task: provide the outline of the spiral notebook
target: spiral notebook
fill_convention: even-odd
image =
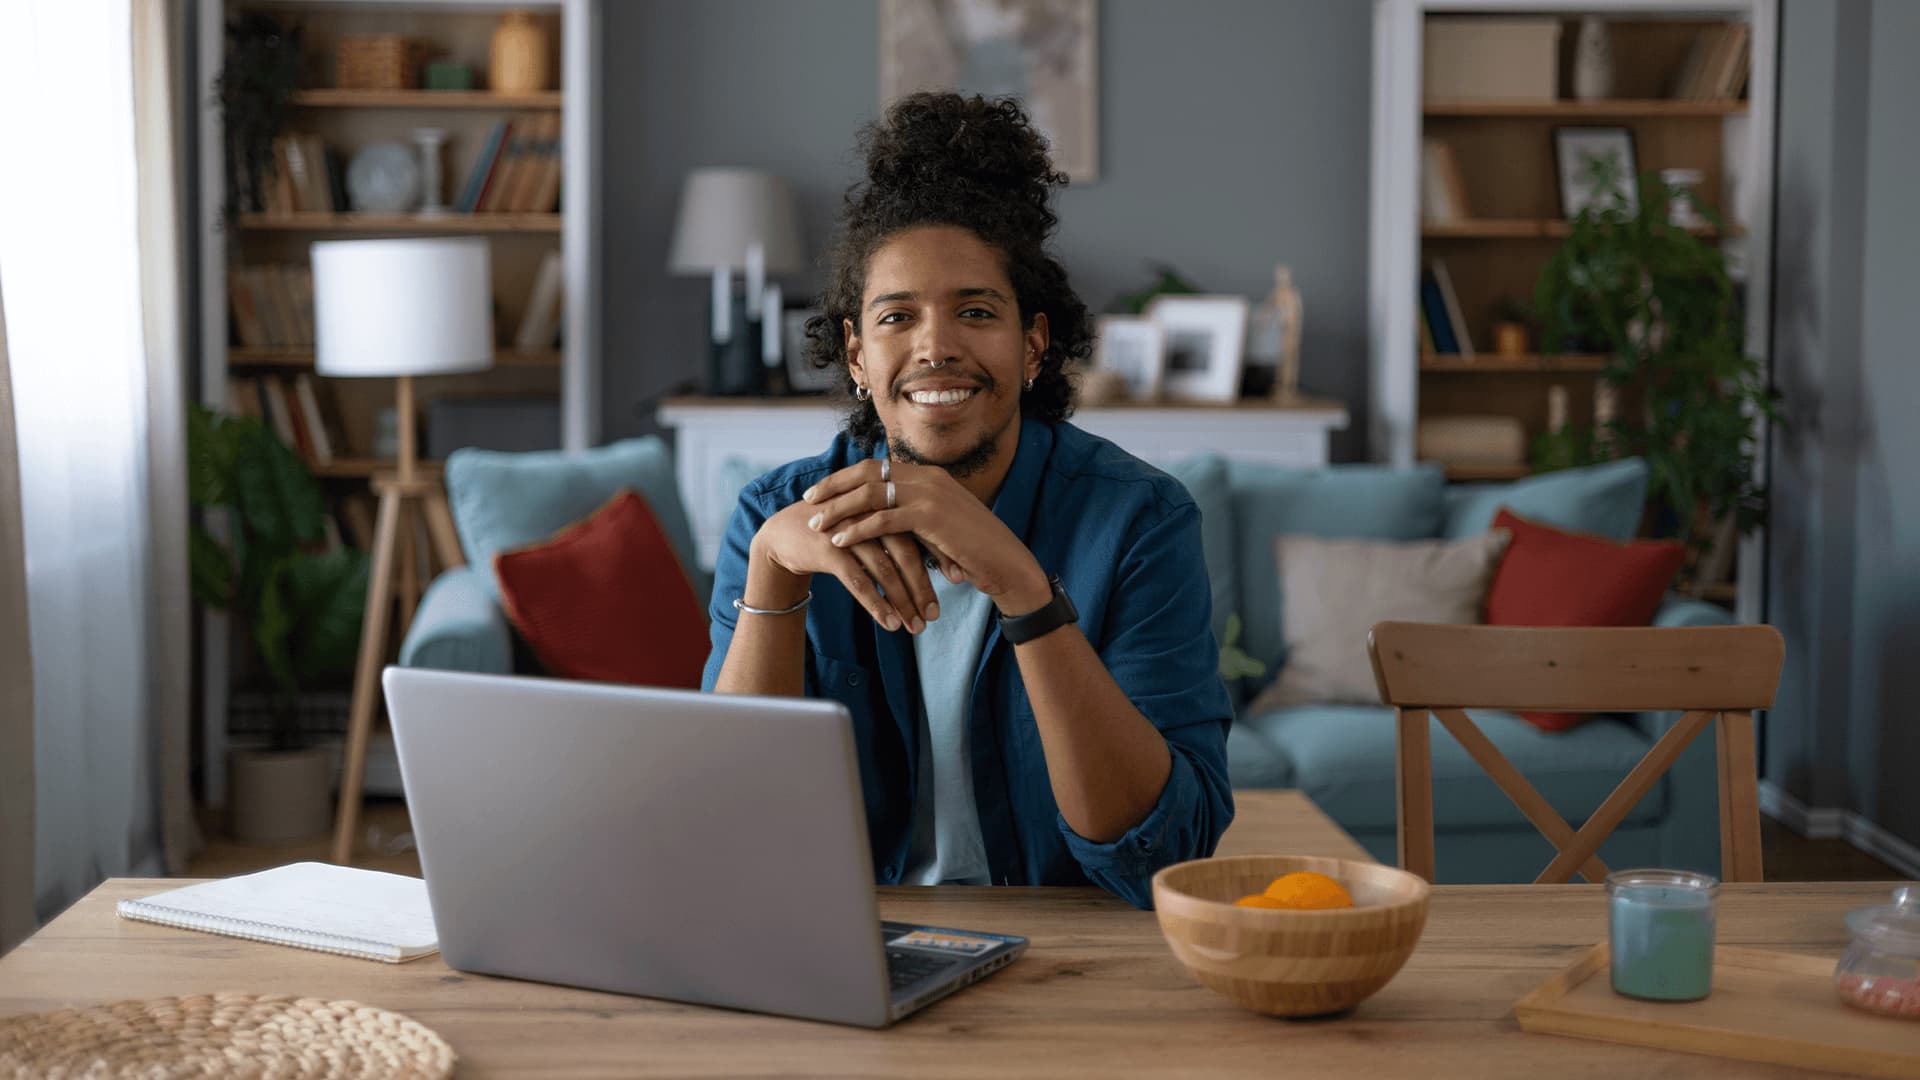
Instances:
[[[252,874],[178,888],[141,899],[119,901],[118,914],[124,918],[393,963],[415,959],[438,951],[437,936],[424,881],[418,878],[316,862],[302,862]]]

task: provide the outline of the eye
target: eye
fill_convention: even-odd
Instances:
[[[907,313],[899,311],[889,311],[881,315],[876,321],[876,325],[890,325],[897,321],[896,318],[903,319],[907,318]]]
[[[989,309],[977,306],[965,309],[960,313],[962,317],[967,317],[976,315],[986,318],[990,318],[994,317],[994,312]]]

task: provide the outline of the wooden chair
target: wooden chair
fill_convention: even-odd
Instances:
[[[1559,852],[1535,883],[1567,883],[1576,871],[1596,883],[1610,872],[1595,853],[1626,815],[1710,723],[1717,727],[1722,877],[1728,881],[1762,881],[1753,710],[1771,706],[1783,660],[1784,642],[1776,629],[1762,625],[1686,628],[1524,628],[1382,622],[1369,634],[1369,648],[1382,700],[1397,709],[1398,851],[1402,867],[1430,881],[1434,878],[1434,829],[1428,713],[1432,713]],[[1572,712],[1678,709],[1685,711],[1576,833],[1465,714],[1467,707]]]

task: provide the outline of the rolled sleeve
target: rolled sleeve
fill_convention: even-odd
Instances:
[[[1056,822],[1069,850],[1091,881],[1143,909],[1151,906],[1151,876],[1166,865],[1210,855],[1234,816],[1224,748],[1232,711],[1227,691],[1218,671],[1218,647],[1211,630],[1211,596],[1201,544],[1198,511],[1189,501],[1160,516],[1130,547],[1102,623],[1098,651],[1108,671],[1131,702],[1165,737],[1172,761],[1168,779],[1153,807],[1139,823],[1113,842],[1098,843],[1076,834],[1061,816]]]
[[[758,530],[769,515],[762,506],[759,485],[753,484],[744,489],[722,539],[717,556],[709,609],[711,649],[702,678],[702,690],[711,693],[725,660],[737,623],[738,613],[731,602],[744,594],[751,543]]]

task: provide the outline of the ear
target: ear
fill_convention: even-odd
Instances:
[[[1041,368],[1041,359],[1046,352],[1050,342],[1049,324],[1045,312],[1037,312],[1025,333],[1026,354],[1024,361],[1025,378],[1030,380],[1037,377]]]
[[[843,319],[843,328],[844,346],[850,373],[857,384],[865,385],[865,373],[860,357],[861,342],[852,319]]]

